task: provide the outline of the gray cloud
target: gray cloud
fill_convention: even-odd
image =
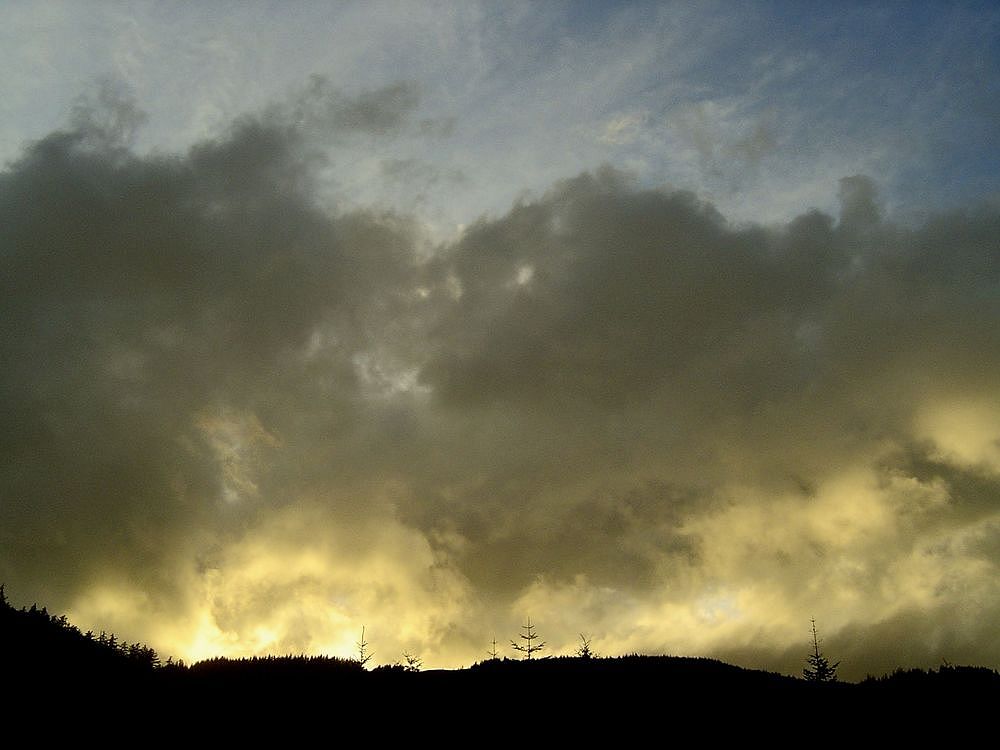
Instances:
[[[388,650],[407,647],[442,665],[477,659],[490,633],[531,611],[551,643],[571,649],[580,630],[594,633],[599,651],[653,650],[729,655],[748,663],[795,671],[796,641],[815,614],[853,677],[905,652],[928,657],[940,650],[997,665],[978,628],[996,608],[1000,403],[993,374],[1000,363],[1000,215],[987,207],[941,215],[914,229],[887,220],[871,180],[858,175],[841,180],[839,219],[812,211],[782,226],[736,226],[691,193],[642,189],[611,168],[574,177],[497,218],[483,218],[428,256],[418,220],[370,210],[337,211],[319,202],[317,143],[335,132],[386,136],[407,125],[417,93],[406,83],[348,97],[318,79],[298,104],[241,119],[223,135],[175,155],[136,156],[124,141],[138,119],[133,104],[112,97],[78,113],[73,126],[34,143],[0,177],[0,359],[0,576],[11,592],[186,654],[349,649],[361,621],[371,624]],[[403,179],[431,179],[418,163],[387,160]]]
[[[457,184],[465,183],[467,179],[461,171],[456,170],[442,171],[432,164],[415,159],[387,159],[381,163],[381,172],[388,182],[408,184],[421,188],[429,188],[440,182],[445,181]]]
[[[286,393],[337,409],[349,420],[358,383],[350,358],[394,305],[392,286],[409,262],[409,235],[404,225],[358,213],[333,219],[312,203],[308,164],[296,139],[263,121],[240,122],[226,139],[200,144],[184,157],[137,159],[87,128],[57,133],[34,145],[3,177],[4,256],[8,271],[3,280],[4,424],[6,545],[15,561],[38,558],[34,573],[84,576],[90,564],[134,566],[136,576],[147,577],[169,544],[159,534],[190,532],[210,517],[219,481],[207,431],[197,425],[217,412],[249,410],[278,419]],[[324,346],[308,356],[303,353],[320,330],[327,331]],[[309,377],[309,369],[323,366],[323,379]]]
[[[419,105],[419,88],[415,83],[404,81],[391,84],[375,90],[364,91],[352,96],[338,89],[325,77],[315,75],[310,78],[309,85],[294,98],[289,114],[297,126],[331,132],[362,133],[376,135],[386,135],[399,131]],[[425,127],[422,120],[420,127]]]

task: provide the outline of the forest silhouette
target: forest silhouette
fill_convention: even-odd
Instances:
[[[0,585],[0,675],[6,687],[21,686],[27,694],[63,695],[97,694],[177,709],[204,710],[206,706],[267,706],[270,711],[302,710],[330,703],[353,710],[370,705],[401,705],[412,711],[442,707],[474,711],[490,705],[509,711],[512,701],[525,709],[563,711],[582,717],[593,706],[605,711],[653,710],[665,700],[673,707],[686,706],[687,710],[724,705],[746,711],[777,705],[788,711],[817,706],[885,711],[891,705],[965,705],[970,698],[994,701],[1000,696],[1000,672],[986,667],[943,665],[935,669],[906,669],[852,683],[831,680],[822,682],[805,678],[740,667],[709,658],[639,655],[603,656],[585,655],[537,657],[530,659],[489,658],[462,669],[421,671],[419,659],[408,654],[406,661],[367,667],[359,659],[326,656],[276,655],[241,658],[213,658],[190,664],[161,657],[149,646],[120,639],[115,634],[83,632],[65,618],[37,606],[14,608]],[[819,647],[813,641],[812,662]]]

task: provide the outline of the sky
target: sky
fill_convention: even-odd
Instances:
[[[0,578],[14,604],[33,603],[184,660],[269,653],[355,654],[362,625],[376,663],[401,662],[404,649],[431,667],[467,666],[514,638],[528,616],[551,654],[572,654],[584,632],[598,654],[649,653],[706,656],[797,675],[811,647],[811,618],[845,679],[943,662],[1000,665],[1000,172],[1000,13],[992,3],[443,3],[0,3]]]

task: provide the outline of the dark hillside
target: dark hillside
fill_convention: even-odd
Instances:
[[[1000,673],[986,668],[944,666],[936,670],[905,670],[861,682],[816,684],[774,673],[743,668],[706,658],[631,655],[605,658],[555,657],[527,661],[503,659],[480,662],[466,669],[414,672],[397,665],[365,670],[357,660],[328,657],[282,656],[208,660],[189,665],[161,662],[154,650],[141,644],[125,644],[113,635],[83,633],[64,618],[35,607],[18,609],[11,606],[0,587],[0,676],[16,700],[50,708],[72,699],[77,706],[107,702],[140,708],[147,717],[164,710],[204,720],[249,712],[258,720],[294,714],[323,715],[330,711],[372,715],[382,709],[415,721],[446,714],[451,722],[466,722],[484,714],[566,717],[603,726],[628,715],[652,722],[667,712],[676,720],[712,717],[713,726],[742,717],[751,721],[797,722],[818,708],[851,721],[896,721],[924,709],[954,718],[983,716],[974,707],[1000,698]]]
[[[16,609],[7,600],[4,587],[0,585],[0,666],[5,676],[18,675],[24,678],[33,676],[48,679],[78,680],[137,679],[151,678],[160,663],[156,651],[142,644],[119,640],[114,634],[83,632],[67,621],[66,615],[56,616],[34,604],[29,608]]]

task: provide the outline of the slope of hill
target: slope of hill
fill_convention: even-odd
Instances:
[[[908,670],[854,684],[846,683],[811,684],[794,677],[743,668],[706,658],[631,655],[605,658],[558,657],[525,661],[499,659],[480,662],[466,669],[416,672],[397,665],[365,670],[357,660],[328,657],[284,656],[206,660],[189,666],[161,662],[154,650],[141,644],[126,644],[112,635],[83,633],[71,623],[40,608],[12,608],[0,585],[0,678],[5,686],[45,687],[47,698],[65,694],[150,706],[207,718],[219,711],[258,708],[270,715],[329,710],[332,705],[345,712],[372,711],[372,707],[405,708],[410,717],[446,714],[466,718],[496,709],[504,712],[574,717],[578,720],[628,716],[656,717],[667,709],[690,717],[720,710],[728,716],[782,717],[789,722],[799,711],[848,711],[844,715],[892,716],[892,706],[968,707],[970,700],[1000,698],[1000,673],[987,668],[944,666],[937,670]]]
[[[135,678],[151,676],[160,663],[156,651],[142,644],[119,640],[114,634],[82,632],[63,616],[51,615],[44,607],[40,609],[34,604],[29,608],[15,609],[7,599],[4,587],[0,584],[0,665],[5,675],[43,675],[49,678],[87,678],[108,677]]]

